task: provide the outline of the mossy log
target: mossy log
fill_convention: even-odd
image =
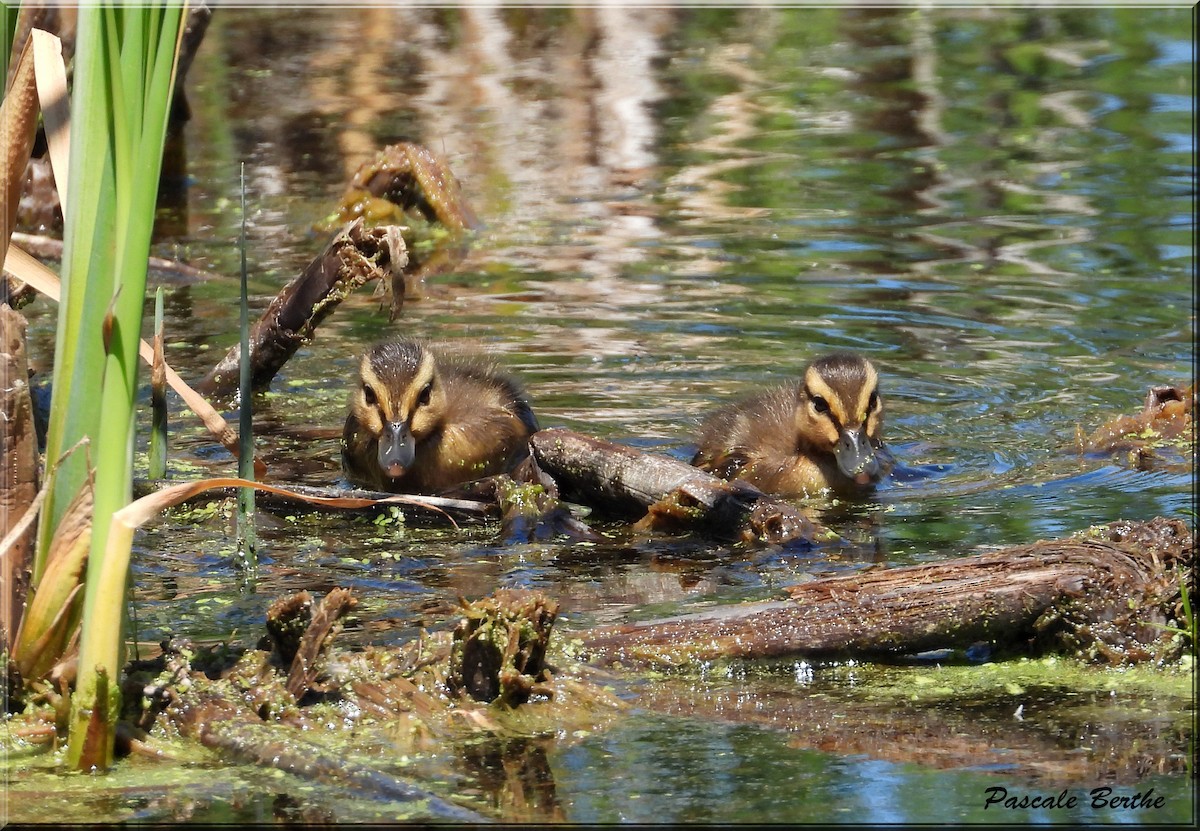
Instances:
[[[281,289],[251,329],[249,339],[252,385],[255,390],[265,389],[283,364],[305,343],[311,339],[316,328],[351,292],[368,282],[399,272],[407,262],[407,252],[400,229],[395,226],[366,228],[360,218],[352,222],[336,234],[326,249],[311,262],[304,272]],[[205,395],[226,396],[236,391],[239,377],[239,346],[235,345],[196,387]]]
[[[1185,646],[1171,629],[1182,625],[1181,584],[1194,596],[1194,534],[1182,521],[1159,518],[1145,523],[1118,522],[1065,539],[1022,545],[982,555],[917,566],[872,570],[805,583],[788,589],[789,599],[726,607],[715,611],[650,622],[602,627],[578,634],[591,658],[609,663],[677,665],[724,658],[883,658],[945,648],[966,648],[981,642],[1036,652],[1063,650],[1086,658],[1117,664],[1171,658]]]
[[[539,431],[531,438],[532,453],[541,470],[554,480],[562,497],[619,517],[643,517],[643,524],[659,528],[667,526],[698,530],[726,539],[763,541],[775,544],[812,543],[837,539],[792,504],[766,494],[745,483],[724,481],[682,461],[593,438],[569,430],[556,428]]]

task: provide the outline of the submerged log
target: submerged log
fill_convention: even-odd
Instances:
[[[944,687],[946,675],[937,667],[909,668],[884,686],[870,671],[866,680],[831,691],[828,683],[798,683],[812,668],[795,661],[790,679],[781,665],[778,683],[747,683],[713,673],[702,682],[688,676],[669,677],[640,687],[636,705],[647,710],[710,723],[749,724],[780,731],[789,748],[803,748],[943,770],[971,768],[980,771],[1000,771],[1008,780],[1037,780],[1041,783],[1133,784],[1142,781],[1148,772],[1184,775],[1190,766],[1191,720],[1182,702],[1170,715],[1157,710],[1151,719],[1130,718],[1130,708],[1140,709],[1137,694],[1120,688],[1113,697],[1097,691],[1075,691],[1064,697],[1058,684],[1071,684],[1053,670],[1047,673],[1049,687],[1006,689],[1004,684],[986,681],[971,690]],[[1022,718],[1010,715],[1026,701],[1038,702],[1047,694],[1055,701]],[[974,676],[989,675],[985,670],[972,666]]]
[[[818,525],[792,504],[765,494],[746,483],[724,481],[682,461],[589,437],[569,430],[556,428],[539,431],[531,439],[531,449],[540,468],[554,480],[563,497],[618,516],[637,517],[645,515],[645,523],[697,529],[725,538],[739,540],[759,540],[775,544],[812,543],[836,539],[836,535]]]
[[[395,226],[366,228],[360,218],[338,232],[323,253],[314,259],[303,273],[284,287],[252,327],[249,338],[252,384],[255,391],[266,388],[280,368],[302,345],[311,339],[316,328],[351,292],[366,283],[400,271],[407,262],[407,252],[400,229]],[[230,395],[238,388],[240,347],[235,345],[196,387],[206,395]]]
[[[924,565],[876,570],[808,582],[788,589],[790,599],[742,605],[665,620],[597,628],[577,635],[594,658],[607,662],[676,665],[725,658],[763,658],[797,656],[814,658],[885,657],[990,642],[1004,649],[1065,650],[1093,660],[1117,664],[1170,658],[1184,648],[1169,628],[1182,620],[1181,584],[1195,597],[1194,535],[1182,521],[1159,518],[1145,523],[1116,523],[1069,538],[1018,546],[987,554]]]

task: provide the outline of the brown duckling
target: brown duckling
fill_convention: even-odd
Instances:
[[[342,441],[342,459],[345,476],[357,485],[387,492],[432,493],[491,475],[508,472],[528,456],[528,439],[539,427],[518,383],[487,365],[462,356],[435,352],[421,343],[406,339],[379,344],[367,351],[361,360],[358,383],[351,393]]]
[[[727,479],[739,478],[766,492],[788,496],[813,495],[827,489],[842,495],[864,494],[890,470],[894,461],[881,440],[883,402],[878,391],[878,374],[874,366],[861,356],[841,351],[818,358],[805,367],[800,384],[771,389],[725,407],[710,415],[701,426],[697,452],[691,464]]]

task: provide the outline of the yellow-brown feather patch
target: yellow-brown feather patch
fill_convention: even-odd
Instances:
[[[877,372],[872,364],[866,362],[865,367],[866,372],[864,380],[858,391],[858,397],[855,408],[855,417],[854,424],[862,424],[868,419],[868,405],[871,395],[877,390],[878,376]]]

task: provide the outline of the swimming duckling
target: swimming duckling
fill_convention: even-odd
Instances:
[[[528,456],[528,439],[538,428],[534,414],[517,383],[486,365],[461,356],[438,353],[415,341],[406,339],[375,345],[361,359],[358,383],[351,393],[342,441],[342,463],[347,478],[361,486],[386,492],[432,493],[484,477],[509,471]]]
[[[692,464],[723,478],[743,480],[766,492],[788,496],[813,495],[827,488],[841,495],[864,494],[890,470],[894,461],[881,440],[883,402],[878,393],[878,372],[869,361],[853,353],[840,352],[817,358],[805,368],[800,384],[771,389],[718,410],[703,422]]]

